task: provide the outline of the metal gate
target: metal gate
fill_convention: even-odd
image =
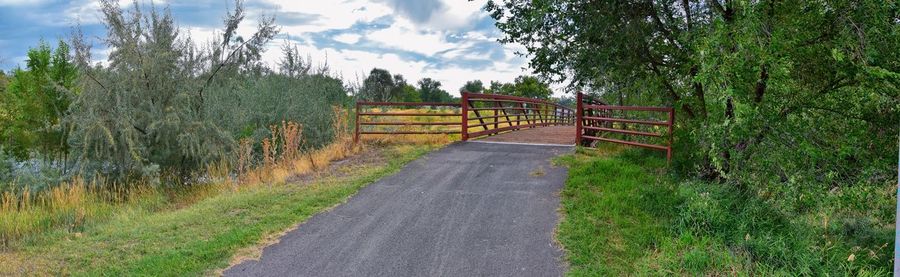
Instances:
[[[666,152],[667,161],[671,161],[672,155],[672,145],[673,139],[672,134],[675,117],[675,110],[670,107],[624,106],[614,106],[578,93],[576,101],[577,105],[576,112],[576,144],[581,145],[588,145],[594,141],[610,142],[658,150]],[[622,138],[614,138],[610,135],[620,134]],[[643,112],[645,115],[634,115],[635,112]],[[643,139],[644,138],[656,138],[656,141]],[[660,115],[665,117],[660,120]]]
[[[358,142],[361,135],[442,134],[460,134],[463,141],[473,138],[495,135],[495,134],[529,128],[559,125],[573,125],[575,121],[575,110],[546,100],[514,96],[463,92],[459,103],[409,102],[357,102],[354,141]],[[412,108],[412,111],[395,110],[403,107]]]

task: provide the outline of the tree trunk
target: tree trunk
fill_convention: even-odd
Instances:
[[[756,85],[755,90],[754,102],[758,104],[762,102],[767,86],[767,82],[769,75],[767,70],[767,66],[764,64],[760,66],[760,75]]]

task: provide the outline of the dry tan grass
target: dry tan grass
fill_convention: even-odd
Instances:
[[[351,127],[345,111],[335,107],[333,123],[336,136],[331,144],[313,151],[299,151],[303,146],[302,127],[299,123],[287,122],[271,126],[272,136],[262,140],[262,161],[254,167],[253,141],[245,139],[238,142],[234,159],[222,161],[208,165],[203,175],[207,181],[201,184],[171,188],[155,186],[156,180],[137,180],[125,185],[100,178],[91,179],[75,178],[54,188],[36,193],[27,190],[4,192],[0,197],[0,248],[6,248],[25,237],[36,235],[51,230],[64,230],[77,234],[88,222],[100,222],[107,220],[124,207],[133,206],[179,209],[216,195],[264,185],[284,184],[293,176],[305,175],[326,170],[333,161],[344,159],[358,153],[371,144],[420,144],[439,145],[458,140],[458,136],[438,135],[365,136],[360,144],[354,144]],[[453,120],[431,117],[422,120],[438,121]]]
[[[367,134],[360,136],[360,142],[368,144],[382,145],[393,144],[439,145],[449,143],[460,139],[460,135],[456,134],[451,135],[437,134],[407,134],[399,135]],[[366,117],[361,119],[370,122],[394,122],[398,121],[415,122],[458,122],[462,119],[458,116],[415,116],[395,117],[380,116],[376,117]],[[361,126],[361,128],[368,130],[393,131],[459,131],[461,126]],[[386,109],[372,108],[367,111],[378,112],[405,113],[450,113],[456,110],[451,109]]]
[[[290,121],[271,126],[273,137],[263,140],[263,162],[256,167],[252,167],[252,142],[246,139],[239,142],[235,167],[227,160],[208,165],[204,175],[209,181],[205,183],[171,189],[154,186],[152,180],[137,180],[126,186],[100,178],[89,181],[78,177],[47,190],[36,194],[28,190],[4,192],[0,197],[0,247],[8,247],[13,242],[27,236],[54,229],[62,228],[70,232],[76,232],[88,221],[101,219],[115,212],[115,206],[161,197],[168,199],[167,204],[177,209],[221,193],[264,184],[282,184],[291,176],[305,174],[326,168],[332,161],[343,159],[360,151],[362,146],[353,144],[347,125],[348,121],[343,111],[335,107],[333,120],[336,136],[331,144],[313,151],[299,151],[302,145],[302,125]]]

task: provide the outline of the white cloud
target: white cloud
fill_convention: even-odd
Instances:
[[[102,15],[100,1],[96,0],[79,0],[68,2],[66,7],[61,11],[61,16],[48,16],[44,15],[47,20],[48,25],[65,26],[72,26],[77,24],[86,25],[98,24],[102,23],[103,13]],[[134,2],[127,0],[118,0],[118,6],[129,13],[133,7]],[[165,7],[168,1],[153,1],[154,5],[158,7]]]
[[[0,6],[6,7],[11,6],[35,6],[44,4],[50,1],[48,0],[0,0]]]
[[[201,27],[185,27],[187,28],[182,28],[181,32],[183,35],[187,35],[196,43],[202,46],[209,44],[217,36],[221,36],[222,32],[218,29]]]
[[[298,35],[306,32],[316,32],[331,29],[345,29],[360,21],[363,22],[371,21],[382,16],[390,15],[394,12],[388,6],[378,3],[372,3],[365,1],[356,0],[338,1],[323,1],[316,3],[311,3],[308,1],[290,1],[262,0],[265,2],[278,6],[282,12],[296,12],[319,15],[319,17],[316,21],[309,24],[294,26],[284,26],[282,30],[287,33],[294,35]]]
[[[458,29],[469,26],[475,23],[478,18],[487,15],[482,13],[481,9],[487,1],[486,0],[478,1],[463,1],[445,0],[444,3],[446,8],[432,15],[432,17],[428,23],[429,26],[439,28],[454,29]]]
[[[476,24],[483,24],[488,14],[481,10],[486,0],[468,1],[444,0],[441,9],[431,11],[426,21],[417,15],[415,22],[402,12],[396,11],[392,5],[374,1],[356,0],[319,1],[249,0],[246,19],[237,30],[239,36],[248,37],[256,30],[258,17],[263,14],[276,15],[276,24],[281,24],[282,36],[269,43],[263,57],[265,63],[275,66],[281,57],[281,47],[287,37],[292,39],[302,53],[308,53],[315,64],[327,62],[332,70],[340,73],[349,81],[366,74],[374,67],[384,68],[396,74],[403,74],[411,83],[427,77],[441,81],[445,90],[455,94],[466,81],[480,79],[486,84],[493,80],[509,82],[519,75],[529,73],[522,70],[526,60],[512,55],[521,46],[496,44],[496,29],[483,30],[475,29]],[[101,14],[97,0],[75,0],[62,4],[52,4],[45,1],[0,0],[0,5],[57,5],[50,11],[23,15],[22,20],[50,28],[65,36],[73,23],[78,22],[85,26],[98,26]],[[177,17],[192,16],[174,10],[183,33],[188,34],[198,43],[204,44],[221,34],[221,18],[212,18],[201,26],[186,25],[182,22],[199,22]],[[277,21],[278,13],[286,13],[308,15],[310,20]],[[324,34],[333,34],[332,40],[352,46],[345,48],[337,44],[311,40]],[[104,61],[109,52],[98,43],[95,50],[95,61]],[[354,28],[355,24],[373,24],[391,24],[374,28]],[[21,61],[17,53],[5,55],[8,63]],[[130,7],[132,0],[119,0],[123,8]],[[503,55],[487,62],[496,51],[502,51]],[[473,54],[473,50],[486,51],[487,55]],[[214,8],[224,12],[226,8],[222,0],[222,5]],[[257,7],[272,5],[277,9],[262,9]],[[162,7],[161,1],[155,0],[155,6]],[[54,33],[40,34],[52,38]],[[102,33],[86,35],[102,37]],[[37,10],[26,6],[25,10]],[[473,61],[469,67],[465,61]]]
[[[486,68],[465,68],[459,63],[439,67],[429,62],[435,59],[444,62],[468,59],[490,59],[484,56],[472,56],[470,48],[479,44],[496,43],[496,38],[487,33],[471,29],[477,21],[487,16],[481,9],[487,0],[469,2],[465,1],[444,0],[444,9],[433,12],[429,20],[420,24],[402,16],[389,5],[356,0],[315,4],[265,0],[279,6],[282,12],[299,12],[318,15],[317,21],[302,25],[282,27],[282,31],[294,37],[310,38],[312,34],[330,30],[345,30],[330,39],[352,45],[362,41],[373,42],[378,49],[370,51],[372,44],[365,48],[335,49],[330,46],[316,47],[311,41],[304,39],[294,41],[302,53],[309,53],[314,63],[323,63],[326,59],[331,69],[338,72],[350,81],[362,77],[375,67],[386,69],[395,74],[402,74],[411,82],[416,82],[422,78],[428,77],[441,81],[445,90],[455,94],[466,81],[480,79],[486,84],[493,80],[510,82],[517,76],[530,73],[522,69],[525,60],[514,56],[514,51],[522,47],[514,45],[497,45],[505,54],[503,59],[494,61]],[[357,23],[367,23],[386,16],[394,19],[388,28],[352,33],[352,26]],[[280,58],[282,41],[271,43],[263,58],[269,65],[275,65]],[[418,60],[405,55],[393,54],[409,52],[424,55],[429,60]],[[448,35],[454,35],[454,42],[447,42]]]
[[[349,44],[354,44],[358,42],[362,36],[358,34],[340,34],[342,35],[335,36],[333,39],[337,41]]]
[[[445,32],[429,30],[423,30],[415,28],[413,24],[407,20],[401,19],[396,22],[389,28],[379,30],[366,34],[365,37],[380,44],[391,48],[429,55],[433,55],[438,52],[454,48],[458,45],[445,42]]]

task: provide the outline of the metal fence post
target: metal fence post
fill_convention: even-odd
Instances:
[[[667,156],[667,163],[671,163],[673,148],[673,128],[675,117],[675,112],[674,108],[669,108],[669,112],[668,127],[669,138]]]
[[[358,143],[359,139],[359,130],[360,126],[359,122],[360,118],[359,112],[360,114],[360,106],[358,102],[356,103],[355,124],[354,139],[354,143]]]
[[[583,96],[581,92],[578,92],[576,99],[576,112],[575,110],[576,116],[575,121],[576,127],[576,145],[578,146],[582,145],[582,123],[583,111],[582,102]]]
[[[468,92],[461,92],[461,105],[462,109],[461,114],[461,141],[468,141],[468,118],[469,98]]]

